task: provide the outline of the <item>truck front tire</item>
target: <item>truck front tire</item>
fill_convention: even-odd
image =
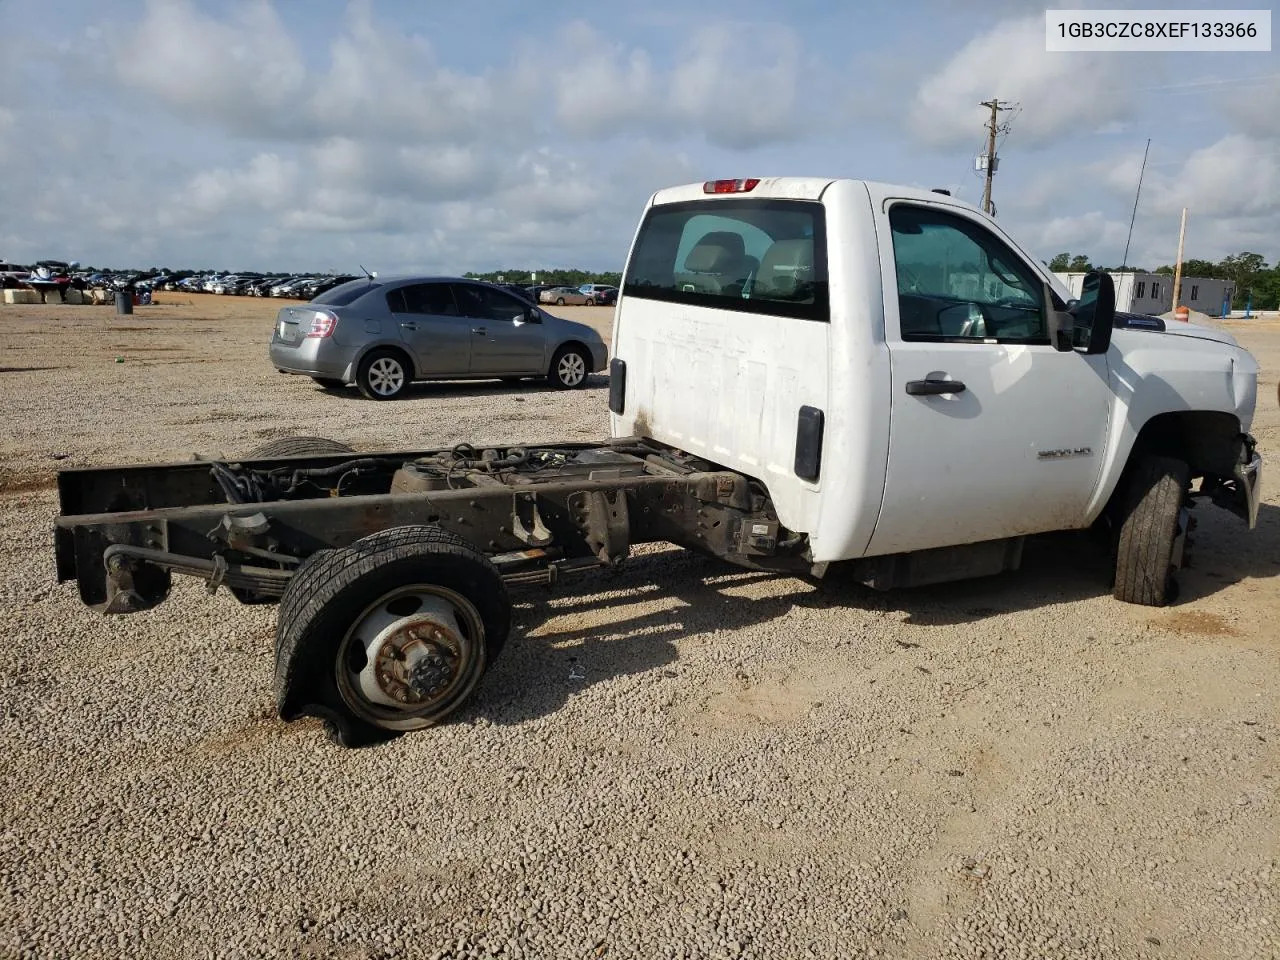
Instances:
[[[1163,456],[1144,456],[1135,465],[1127,488],[1118,541],[1113,597],[1122,601],[1149,606],[1162,606],[1176,598],[1175,552],[1190,484],[1190,468],[1184,460]]]
[[[510,629],[510,601],[500,573],[487,558],[460,537],[432,526],[404,526],[378,532],[342,549],[319,551],[306,560],[290,581],[280,602],[276,644],[276,693],[280,717],[289,721],[309,714],[323,719],[327,735],[342,746],[355,747],[386,740],[398,733],[435,726],[467,703],[484,672],[500,653]]]

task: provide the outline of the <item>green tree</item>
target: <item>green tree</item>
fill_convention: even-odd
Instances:
[[[1210,261],[1194,258],[1183,261],[1183,276],[1203,278],[1220,278],[1219,266]]]
[[[1280,264],[1267,270],[1261,271],[1254,278],[1252,290],[1254,308],[1262,310],[1272,310],[1280,308]]]
[[[1049,269],[1053,272],[1067,272],[1069,268],[1070,258],[1069,252],[1062,252],[1055,255],[1048,263]]]
[[[1264,272],[1268,271],[1268,266],[1263,255],[1247,251],[1225,257],[1218,265],[1220,276],[1233,282],[1235,286],[1235,295],[1232,306],[1243,306],[1248,302],[1255,283]]]
[[[1079,273],[1086,273],[1093,269],[1091,262],[1087,256],[1080,254],[1073,256],[1068,267],[1068,272]]]
[[[1158,267],[1153,271],[1155,274],[1172,276],[1175,271],[1173,266],[1169,265],[1163,265]]]

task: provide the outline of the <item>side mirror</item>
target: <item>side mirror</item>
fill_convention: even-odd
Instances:
[[[537,308],[532,306],[527,307],[523,318],[523,322],[532,323],[541,323],[542,321],[541,315]]]
[[[1092,355],[1105,353],[1109,347],[1115,314],[1115,294],[1113,280],[1109,274],[1094,270],[1085,276],[1080,298],[1069,304],[1068,311],[1073,321],[1071,328],[1072,347],[1078,351]]]

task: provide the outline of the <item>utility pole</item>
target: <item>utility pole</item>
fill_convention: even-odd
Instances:
[[[1171,310],[1176,311],[1178,307],[1181,289],[1183,255],[1187,213],[1185,206],[1182,210],[1177,256],[1173,286],[1173,297]]]
[[[988,125],[988,142],[985,157],[985,184],[983,198],[983,210],[989,215],[993,215],[993,207],[991,199],[992,187],[992,178],[998,164],[996,156],[996,138],[998,130],[998,113],[1009,108],[1008,103],[997,99],[981,102],[981,105],[990,109],[990,117]]]

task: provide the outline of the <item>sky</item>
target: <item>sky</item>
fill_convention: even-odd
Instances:
[[[503,267],[620,269],[647,198],[661,187],[716,178],[767,176],[844,176],[947,189],[978,205],[983,190],[973,159],[984,147],[985,99],[1011,100],[993,193],[999,222],[1038,258],[1069,250],[1110,266],[1122,261],[1145,142],[1152,140],[1127,262],[1151,268],[1175,260],[1180,210],[1188,208],[1186,256],[1213,260],[1246,249],[1280,261],[1280,53],[1045,53],[1043,7],[1020,0],[754,0],[622,3],[594,0],[0,0],[0,260],[72,259],[101,266],[282,270],[480,272]]]

